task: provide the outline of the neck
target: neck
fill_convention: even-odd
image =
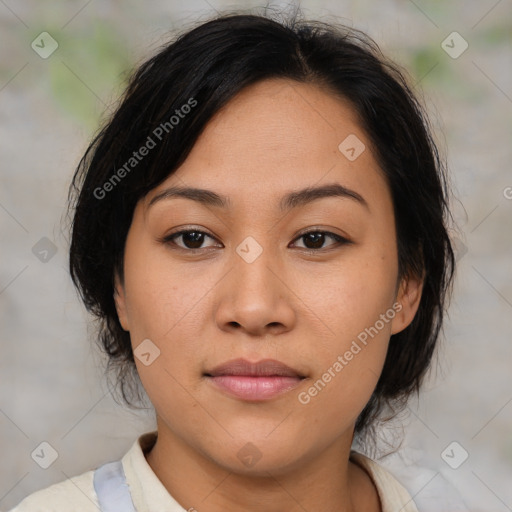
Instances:
[[[173,498],[187,510],[203,512],[223,512],[227,510],[242,510],[246,512],[279,512],[283,510],[294,512],[331,510],[338,512],[380,512],[378,496],[372,481],[364,471],[349,460],[352,435],[339,438],[336,443],[311,457],[296,462],[285,469],[271,471],[239,473],[222,466],[192,448],[175,435],[161,435],[168,432],[159,427],[157,440],[152,450],[145,455],[149,465]]]

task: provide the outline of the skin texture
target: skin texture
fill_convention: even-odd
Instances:
[[[121,325],[130,332],[133,349],[148,338],[160,349],[160,355],[147,367],[136,358],[138,373],[157,414],[158,440],[146,459],[162,483],[184,508],[210,512],[230,510],[259,511],[379,511],[381,505],[369,475],[349,461],[355,421],[371,396],[383,366],[390,335],[404,329],[414,318],[421,294],[421,282],[412,278],[399,282],[393,206],[389,190],[351,105],[319,87],[280,79],[263,81],[243,90],[211,120],[181,167],[137,204],[125,247],[124,280],[116,278],[116,304]],[[253,362],[268,358],[277,359],[307,376],[297,388],[263,402],[247,402],[222,393],[203,376],[208,369],[240,356]],[[397,301],[401,309],[307,405],[298,401],[298,394],[311,386],[348,350],[358,334],[373,325]],[[321,198],[286,212],[279,211],[278,202],[289,191],[336,182],[359,193],[368,206],[346,197]],[[192,186],[208,189],[230,198],[230,208],[224,209],[176,196],[149,204],[152,198],[171,185]],[[358,158],[350,162],[337,147],[349,134],[355,134],[367,147]],[[201,247],[194,255],[182,236],[163,243],[164,236],[184,228],[207,233],[203,241],[189,247]],[[235,250],[249,235],[262,247],[262,254],[249,264]],[[352,241],[343,245],[326,235],[323,244],[302,236],[304,231],[329,231]],[[248,443],[262,457],[251,467],[244,465],[236,453]]]

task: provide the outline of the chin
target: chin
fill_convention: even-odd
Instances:
[[[297,442],[293,441],[293,436],[276,436],[270,441],[268,434],[277,425],[273,424],[272,428],[266,430],[265,434],[258,436],[254,435],[236,436],[224,441],[219,441],[214,452],[209,448],[210,458],[226,470],[235,474],[256,477],[268,477],[286,473],[299,466],[304,454],[297,452]]]

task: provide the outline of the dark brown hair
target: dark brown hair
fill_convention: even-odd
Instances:
[[[430,364],[439,335],[454,271],[454,257],[447,230],[448,210],[445,171],[430,133],[427,118],[401,72],[383,57],[377,45],[364,34],[341,25],[299,20],[297,14],[286,21],[278,21],[265,15],[241,14],[222,15],[196,26],[164,47],[135,71],[118,108],[90,145],[78,166],[70,188],[69,207],[72,212],[72,230],[70,250],[70,273],[87,309],[98,318],[99,342],[109,358],[107,370],[114,369],[125,403],[132,406],[131,397],[140,391],[129,335],[120,325],[113,298],[115,271],[122,277],[124,246],[136,203],[177,169],[186,158],[198,137],[214,114],[245,87],[265,79],[280,78],[314,84],[349,101],[358,114],[390,189],[394,205],[400,278],[415,275],[425,278],[419,309],[412,323],[402,332],[392,335],[383,370],[373,395],[358,419],[355,433],[361,433],[373,425],[386,405],[402,406],[410,394],[417,391]],[[135,152],[161,127],[166,125],[165,135],[145,157],[132,166],[126,166]],[[188,103],[194,110],[174,123],[170,119]]]

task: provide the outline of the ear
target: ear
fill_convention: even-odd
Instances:
[[[395,308],[396,314],[391,323],[391,334],[395,334],[402,331],[412,322],[420,304],[423,286],[423,279],[415,276],[407,276],[402,279],[397,295],[396,302],[397,306]]]
[[[129,325],[127,312],[125,292],[124,285],[116,272],[114,282],[115,283],[114,290],[114,297],[115,305],[119,320],[122,327],[125,331],[129,331]]]

